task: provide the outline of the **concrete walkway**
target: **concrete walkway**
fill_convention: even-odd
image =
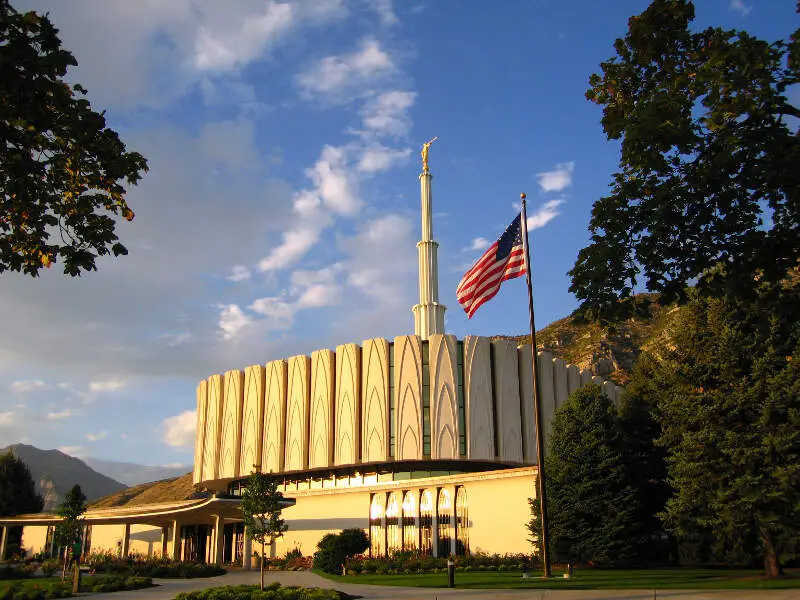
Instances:
[[[390,600],[394,599],[409,600],[432,600],[462,598],[472,599],[581,600],[647,600],[664,599],[687,600],[718,600],[722,599],[741,600],[757,599],[778,600],[800,600],[800,589],[767,591],[747,590],[714,590],[706,591],[660,590],[655,594],[653,590],[606,590],[596,591],[574,590],[491,590],[402,587],[363,585],[333,582],[310,572],[288,572],[272,571],[265,573],[265,583],[277,581],[284,585],[295,585],[309,587],[331,588],[368,599]],[[155,587],[141,590],[90,595],[92,600],[171,600],[178,593],[219,586],[247,584],[259,585],[259,571],[233,571],[219,577],[186,580],[154,579]]]

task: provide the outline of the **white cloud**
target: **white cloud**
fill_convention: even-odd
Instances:
[[[0,412],[0,426],[8,426],[13,424],[15,420],[15,413],[8,411],[10,412]]]
[[[221,332],[222,339],[229,340],[235,337],[252,323],[252,318],[245,314],[237,304],[219,305],[220,312],[218,325]]]
[[[192,410],[188,410],[177,415],[164,419],[162,425],[164,433],[163,440],[167,445],[180,448],[191,448],[194,446],[196,429],[196,411]]]
[[[555,199],[547,202],[536,211],[528,216],[528,229],[533,230],[544,226],[560,214],[557,208],[564,203],[564,199]]]
[[[225,71],[244,65],[261,56],[266,48],[272,45],[292,26],[295,16],[292,5],[286,3],[268,2],[262,14],[246,15],[238,27],[224,31],[215,31],[206,26],[201,26],[198,30],[192,60],[194,67],[202,71]]]
[[[85,452],[85,447],[78,445],[73,445],[69,446],[59,446],[58,450],[65,454],[75,457],[80,458],[84,456]]]
[[[729,8],[739,13],[744,16],[748,15],[751,12],[752,8],[751,6],[746,4],[743,0],[730,0]]]
[[[251,276],[250,270],[245,266],[241,265],[237,265],[232,268],[231,273],[226,279],[233,282],[239,282],[249,280]]]
[[[396,67],[390,55],[382,49],[378,41],[370,37],[362,41],[360,49],[354,52],[337,56],[325,57],[298,75],[295,80],[303,96],[308,99],[321,96],[328,101],[348,101],[354,96],[360,96],[368,86],[378,79],[395,71]]]
[[[380,145],[374,145],[365,149],[357,165],[357,170],[366,174],[370,174],[389,170],[400,164],[406,163],[412,151],[408,148],[401,150],[397,150]]]
[[[259,269],[263,272],[282,269],[290,265],[306,254],[314,245],[318,241],[320,233],[314,226],[302,225],[297,228],[286,232],[283,235],[282,243],[270,252],[268,256],[263,259],[259,262]]]
[[[73,417],[79,413],[71,409],[65,409],[58,412],[53,412],[47,413],[45,418],[48,420],[61,420]]]
[[[536,174],[539,179],[539,185],[544,192],[557,192],[562,191],[572,185],[572,175],[574,168],[574,162],[566,162],[568,163],[557,164],[555,170]]]
[[[107,437],[107,431],[101,431],[95,434],[90,433],[86,435],[86,439],[91,442],[95,442],[103,440]]]
[[[490,242],[484,238],[480,237],[476,237],[472,242],[469,248],[471,250],[482,250],[486,248],[490,245]]]
[[[19,380],[12,383],[9,388],[13,393],[20,394],[24,394],[39,391],[44,391],[50,387],[42,380]]]
[[[306,170],[306,175],[314,184],[324,206],[333,212],[342,215],[354,215],[362,204],[357,192],[357,182],[347,168],[347,154],[345,148],[326,145],[323,149],[320,157],[314,167]]]
[[[369,0],[369,5],[372,10],[375,11],[380,19],[382,25],[389,26],[399,23],[399,19],[393,9],[393,4],[392,0]]]
[[[407,134],[411,123],[407,111],[414,105],[417,93],[409,91],[391,90],[368,100],[362,108],[361,113],[363,125],[367,133],[378,135],[403,136]]]
[[[116,391],[126,386],[126,381],[119,379],[111,379],[107,380],[91,381],[88,389],[92,393],[107,393]]]

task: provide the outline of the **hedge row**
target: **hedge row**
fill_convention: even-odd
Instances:
[[[246,585],[209,588],[192,592],[178,594],[174,600],[348,600],[355,597],[336,590],[317,588],[306,588],[294,586],[283,586],[275,582],[266,586],[262,592],[258,586],[250,586]]]

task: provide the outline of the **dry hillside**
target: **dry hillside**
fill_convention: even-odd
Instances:
[[[192,482],[192,472],[180,477],[142,484],[125,489],[100,499],[90,504],[90,508],[111,508],[126,505],[130,506],[173,501],[193,499],[207,496],[207,492],[196,490]]]

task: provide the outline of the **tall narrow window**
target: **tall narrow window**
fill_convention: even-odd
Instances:
[[[416,521],[418,509],[416,494],[412,491],[408,491],[404,495],[402,506],[402,546],[404,551],[412,551],[418,549],[418,538],[416,525]]]
[[[445,557],[451,554],[451,541],[453,533],[451,526],[452,500],[449,491],[445,489],[441,489],[438,494],[437,511],[438,539],[438,557]]]
[[[391,492],[388,497],[386,509],[387,555],[391,555],[398,551],[402,550],[402,531],[400,521],[400,505],[397,492]]]
[[[466,431],[465,402],[464,383],[464,346],[463,341],[457,341],[457,364],[456,368],[457,378],[457,392],[458,414],[459,440],[459,455],[464,458],[467,454]]]
[[[389,455],[392,459],[395,455],[396,432],[395,413],[396,408],[394,374],[395,362],[394,343],[389,343],[389,402],[390,406],[389,415],[389,428],[390,434]]]
[[[423,453],[426,458],[429,458],[431,454],[431,434],[430,411],[430,377],[429,354],[429,343],[423,340],[422,345],[422,400],[423,422]]]
[[[433,537],[433,523],[434,507],[433,494],[429,489],[422,492],[420,499],[420,518],[419,523],[420,551],[425,554],[431,554],[433,549],[432,543]]]
[[[374,557],[384,556],[384,531],[383,527],[384,505],[382,494],[374,494],[371,501],[370,512],[370,555]]]
[[[456,510],[456,540],[457,538],[456,550],[458,555],[469,554],[469,535],[470,525],[468,517],[468,505],[466,489],[463,486],[458,488],[456,495],[456,500],[455,504]]]

